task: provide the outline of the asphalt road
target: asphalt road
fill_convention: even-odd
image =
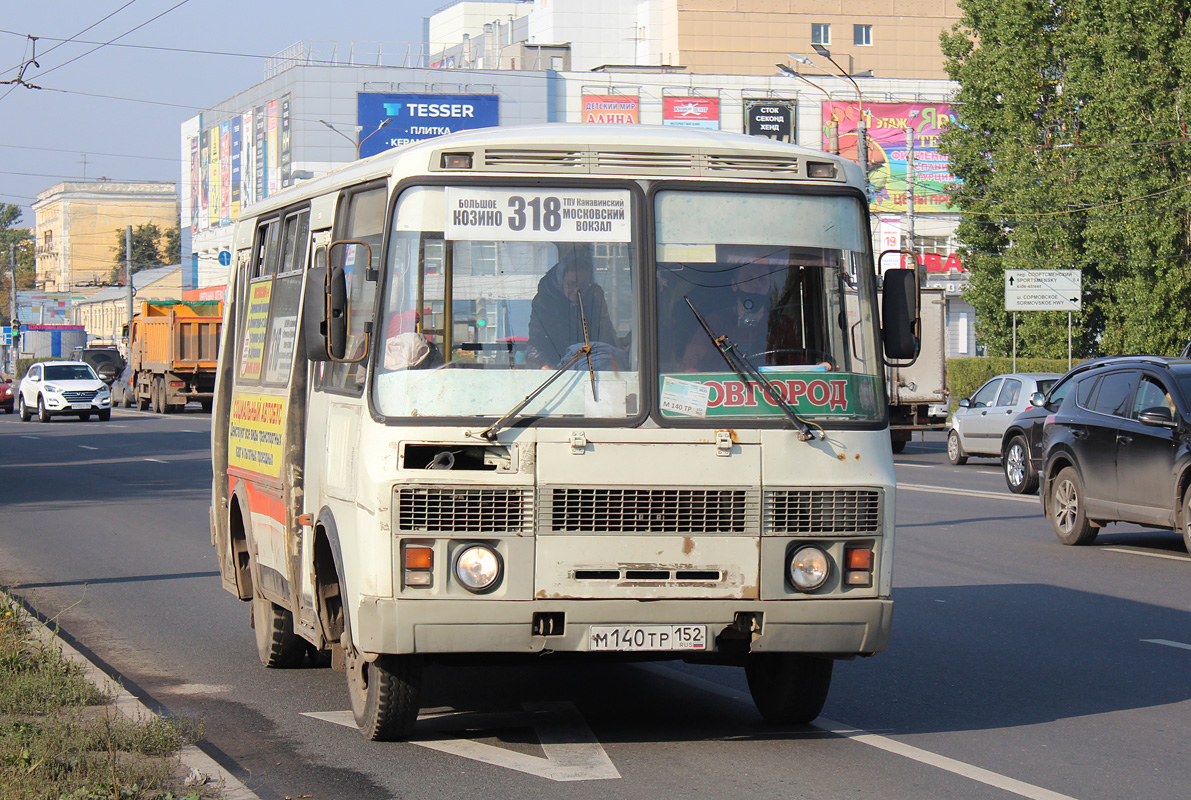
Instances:
[[[322,667],[268,672],[256,658],[247,607],[222,590],[208,533],[209,418],[196,408],[168,417],[118,408],[110,422],[21,423],[15,415],[0,415],[0,582],[61,626],[63,634],[155,709],[204,718],[207,751],[264,798],[532,797],[593,798],[779,797],[786,798],[1184,798],[1191,774],[1182,746],[1191,724],[1191,562],[1177,534],[1111,525],[1090,548],[1063,547],[1053,536],[1035,498],[1009,495],[995,461],[974,458],[962,468],[947,464],[941,435],[912,442],[900,456],[894,633],[889,650],[873,658],[837,664],[831,697],[817,726],[774,728],[760,723],[738,669],[674,665],[438,667],[429,673],[425,710],[413,743],[369,743],[342,722],[348,707],[343,675]]]

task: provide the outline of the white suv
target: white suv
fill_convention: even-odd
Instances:
[[[74,414],[86,422],[94,412],[102,422],[108,420],[111,414],[111,396],[109,388],[87,363],[64,361],[37,362],[30,366],[20,383],[17,400],[21,421],[28,421],[36,411],[40,422],[49,422],[51,415]]]

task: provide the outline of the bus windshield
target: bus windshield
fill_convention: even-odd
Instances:
[[[385,299],[379,329],[372,402],[382,415],[400,417],[500,416],[537,389],[552,372],[569,364],[569,369],[520,412],[526,417],[627,419],[640,411],[638,272],[634,257],[632,196],[628,188],[458,187],[413,187],[402,194],[395,209],[386,265]]]
[[[655,196],[658,349],[660,412],[664,419],[713,422],[722,417],[777,418],[783,413],[769,393],[776,390],[803,418],[878,419],[883,411],[877,401],[879,361],[871,309],[873,288],[863,206],[854,197],[751,192],[665,190]],[[772,383],[772,391],[732,369],[720,349],[731,348]]]

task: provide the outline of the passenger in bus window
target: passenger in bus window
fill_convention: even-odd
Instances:
[[[625,354],[619,347],[618,335],[612,322],[602,288],[593,282],[593,270],[590,246],[583,244],[559,245],[563,253],[558,262],[539,280],[537,293],[532,302],[528,328],[529,337],[526,361],[532,367],[557,368],[567,361],[584,343],[583,321],[586,320],[588,338],[592,344],[593,366],[597,369],[616,369],[625,361]],[[586,359],[581,359],[581,366],[586,366]]]
[[[699,308],[700,313],[716,337],[727,335],[738,353],[750,359],[756,366],[817,364],[830,368],[818,352],[803,350],[801,330],[802,323],[799,303],[779,300],[772,284],[773,265],[753,261],[744,263],[735,268],[731,283],[731,293],[724,305],[711,309]],[[681,370],[687,372],[722,371],[728,368],[723,357],[703,330],[699,328],[686,347],[681,362]],[[787,275],[786,269],[780,269],[778,274]]]

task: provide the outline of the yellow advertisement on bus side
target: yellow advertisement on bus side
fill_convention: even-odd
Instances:
[[[283,452],[282,446],[286,415],[287,398],[276,396],[238,393],[233,395],[229,429],[228,466],[238,468],[274,478],[280,478]]]
[[[243,379],[258,379],[261,373],[271,296],[273,283],[271,279],[254,283],[250,287],[249,298],[241,356],[240,374]]]

